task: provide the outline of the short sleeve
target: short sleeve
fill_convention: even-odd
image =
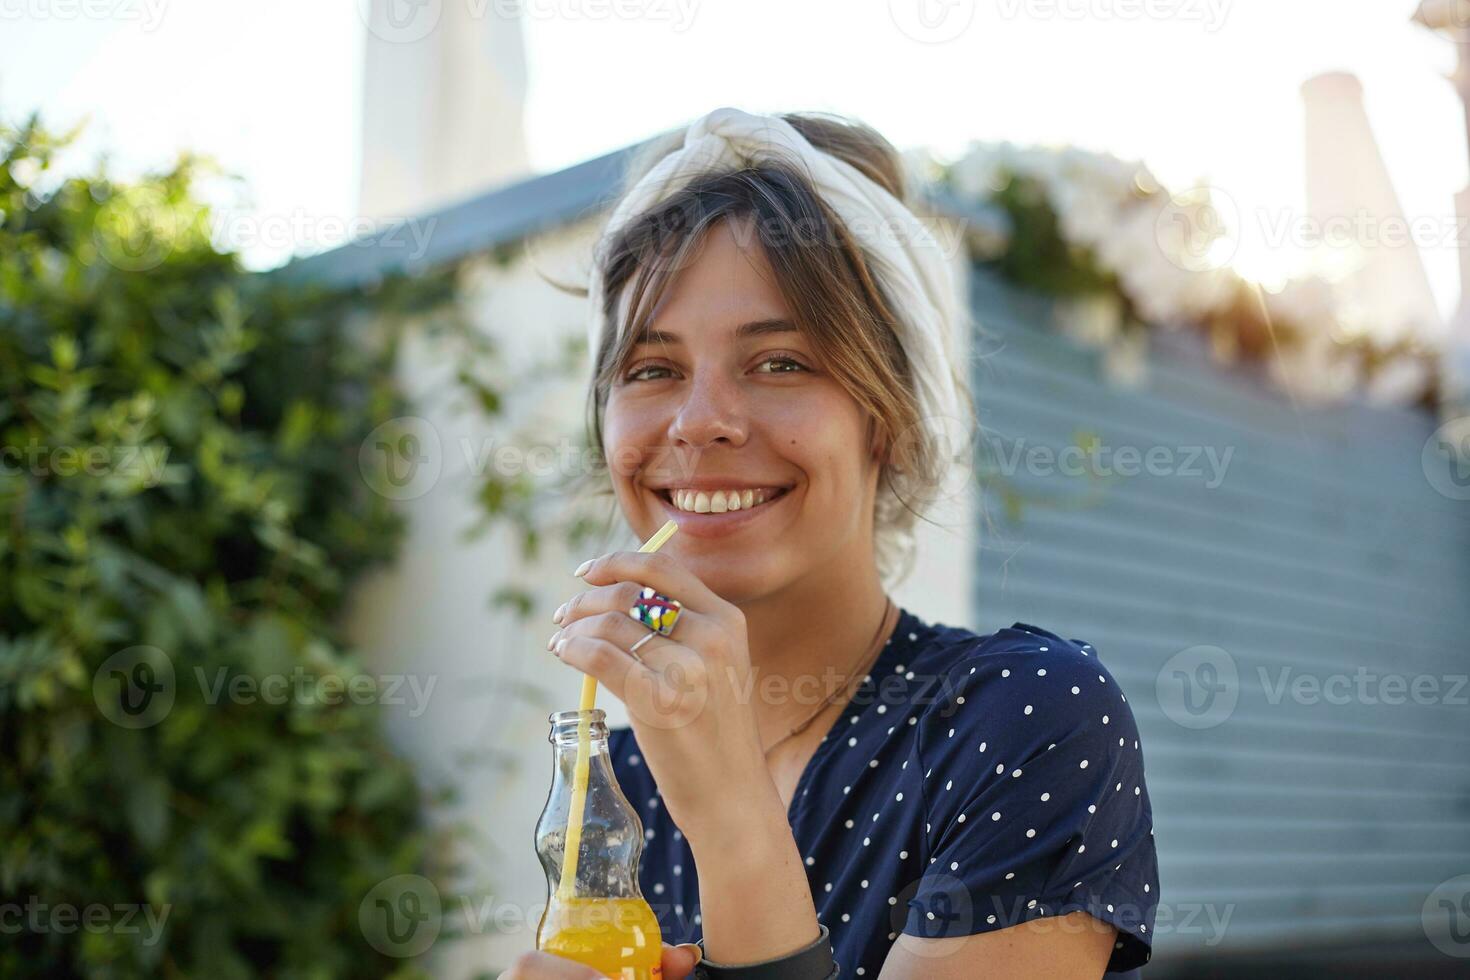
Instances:
[[[914,752],[922,771],[927,855],[909,907],[904,933],[932,938],[973,934],[1080,910],[1119,929],[1108,971],[1131,970],[1149,960],[1158,895],[1157,864],[1140,739],[1126,697],[1091,647],[1018,624],[970,653],[961,652],[933,682],[932,698],[920,718]]]

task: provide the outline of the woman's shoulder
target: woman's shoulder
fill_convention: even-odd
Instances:
[[[978,904],[961,906],[960,924],[939,931],[948,936],[1002,928],[1030,919],[1082,910],[1120,930],[1109,969],[1128,969],[1146,962],[1158,898],[1158,877],[1152,817],[1138,735],[1128,699],[1091,644],[1022,622],[983,637],[947,626],[934,630],[932,658],[932,702],[917,709],[915,752],[928,862],[905,933],[934,937],[932,921],[952,895],[975,896]]]
[[[908,661],[904,673],[913,670],[917,677],[931,678],[946,677],[953,681],[963,677],[993,673],[1005,679],[1016,677],[1016,686],[1030,683],[1029,678],[1091,673],[1095,683],[1114,683],[1099,653],[1088,641],[1065,637],[1044,628],[1020,621],[983,635],[965,627],[927,621],[904,609],[898,629],[906,631]]]
[[[911,615],[904,617],[913,647],[903,672],[918,682],[920,740],[934,743],[936,731],[944,741],[974,733],[991,744],[1007,738],[1048,745],[1065,737],[1075,740],[1088,732],[1095,739],[1125,737],[1125,748],[1137,738],[1126,697],[1093,644],[1020,621],[984,635],[962,627],[928,622]]]

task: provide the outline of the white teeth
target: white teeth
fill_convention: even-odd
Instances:
[[[759,505],[767,500],[767,491],[758,489],[701,491],[682,489],[670,489],[669,498],[677,509],[688,512],[703,513],[724,513],[746,509]]]

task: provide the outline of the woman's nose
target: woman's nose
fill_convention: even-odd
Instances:
[[[744,444],[748,431],[748,421],[742,395],[737,384],[726,378],[714,377],[707,373],[702,376],[697,374],[686,390],[688,394],[678,408],[670,426],[670,437],[676,443],[699,449],[722,440],[732,446]]]

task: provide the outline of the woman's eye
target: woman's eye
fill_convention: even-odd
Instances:
[[[793,358],[782,356],[774,356],[763,360],[757,368],[765,373],[787,373],[806,370],[805,366]],[[765,370],[770,365],[776,366],[773,370]]]
[[[669,369],[660,365],[643,365],[632,369],[624,375],[624,380],[630,382],[656,379],[667,376]]]

